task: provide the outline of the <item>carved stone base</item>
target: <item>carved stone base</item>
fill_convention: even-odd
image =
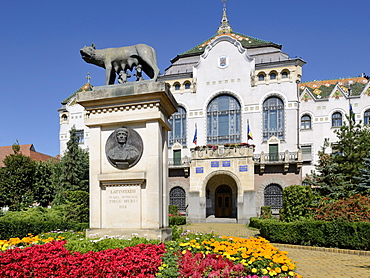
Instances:
[[[142,237],[144,238],[164,241],[168,241],[172,240],[172,228],[152,229],[130,229],[108,228],[104,228],[100,229],[97,228],[93,229],[86,229],[86,236],[88,239],[99,238],[104,238],[113,237],[129,239],[135,237]]]

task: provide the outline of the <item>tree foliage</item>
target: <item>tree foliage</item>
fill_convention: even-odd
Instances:
[[[360,122],[356,123],[347,116],[348,122],[335,131],[338,141],[331,146],[335,152],[328,154],[326,150],[329,146],[329,140],[325,139],[322,149],[318,152],[319,158],[318,163],[316,166],[316,171],[307,176],[305,181],[312,186],[319,195],[329,197],[335,199],[339,199],[349,197],[359,192],[363,191],[362,185],[359,185],[360,179],[355,177],[360,177],[363,172],[363,164],[364,160],[370,151],[370,144],[368,143],[370,139],[370,132],[368,128]]]
[[[19,210],[25,207],[32,205],[34,200],[33,195],[35,166],[35,162],[28,157],[19,152],[19,145],[14,143],[13,148],[14,154],[7,155],[3,162],[5,166],[0,172],[1,188],[1,192],[2,198],[1,200],[2,206],[9,206],[9,210]]]
[[[64,192],[71,191],[83,191],[88,192],[89,186],[89,155],[87,151],[80,148],[78,144],[78,137],[74,126],[70,131],[70,138],[67,144],[67,149],[62,158],[59,166],[55,170],[56,197],[53,203],[59,205],[67,202],[63,196]]]

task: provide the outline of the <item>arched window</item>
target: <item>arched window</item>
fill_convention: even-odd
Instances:
[[[284,71],[283,73],[282,71],[282,77],[283,79],[288,78],[288,72]]]
[[[69,120],[68,119],[68,116],[65,114],[62,115],[62,120],[65,121]]]
[[[186,146],[186,111],[183,107],[179,106],[178,111],[171,116],[169,120],[170,124],[172,125],[172,129],[169,133],[169,145],[172,146],[175,142],[179,142],[181,145]]]
[[[174,85],[175,89],[176,90],[180,90],[180,83],[179,85],[178,83]]]
[[[364,123],[368,125],[370,124],[370,109],[368,110],[366,110],[364,114]]]
[[[284,106],[283,102],[280,98],[276,97],[270,97],[264,101],[263,106],[263,141],[267,141],[270,137],[275,136],[282,141],[284,138]]]
[[[277,184],[271,184],[267,186],[264,191],[264,206],[269,206],[273,209],[279,209],[283,207],[282,188]]]
[[[342,126],[342,114],[339,112],[335,112],[334,114],[333,112],[332,119],[332,127],[338,127]]]
[[[261,74],[258,75],[258,81],[264,81],[265,77],[265,75],[261,73]]]
[[[275,80],[276,78],[276,73],[272,72],[274,73],[270,73],[270,80]]]
[[[177,205],[179,211],[185,211],[186,209],[186,194],[184,189],[180,187],[176,187],[172,188],[169,195],[170,195],[169,205]]]
[[[226,95],[221,95],[213,99],[209,104],[207,108],[207,143],[210,144],[241,143],[241,108],[240,104],[237,99],[232,96],[224,94]]]
[[[301,129],[303,130],[307,130],[311,129],[311,118],[310,116],[306,114],[301,117]]]
[[[186,83],[185,84],[185,89],[190,89],[191,85],[192,84],[188,82]]]

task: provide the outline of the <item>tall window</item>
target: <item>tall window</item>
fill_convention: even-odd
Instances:
[[[279,209],[283,207],[282,188],[277,184],[271,184],[267,186],[264,191],[264,206],[269,206],[273,209]]]
[[[306,114],[301,117],[301,129],[303,130],[307,130],[311,129],[311,118],[310,116]]]
[[[284,71],[283,73],[282,71],[282,77],[283,79],[288,78],[288,72]]]
[[[76,130],[76,135],[78,138],[78,143],[80,144],[84,144],[84,130]]]
[[[276,73],[270,73],[270,79],[272,80],[276,79]]]
[[[170,146],[174,144],[176,142],[178,142],[183,145],[186,146],[186,110],[182,107],[178,106],[178,111],[171,116],[169,120],[170,124],[172,125],[172,129],[169,133],[169,142]]]
[[[263,74],[259,74],[258,77],[259,82],[260,81],[264,81],[265,77],[265,75]]]
[[[338,127],[342,126],[342,114],[339,112],[335,112],[332,116],[332,127]]]
[[[238,143],[240,143],[241,139],[241,108],[240,104],[237,99],[229,95],[220,95],[212,100],[209,104],[207,108],[207,143],[210,144]]]
[[[178,206],[178,210],[183,211],[187,210],[186,209],[186,196],[185,191],[183,188],[179,187],[176,187],[172,188],[169,195],[170,195],[169,205],[176,205]]]
[[[267,141],[271,136],[275,136],[282,141],[284,138],[284,106],[283,102],[280,98],[276,97],[269,97],[263,104],[263,140]]]
[[[368,125],[370,124],[370,109],[368,110],[366,110],[364,114],[364,123]]]

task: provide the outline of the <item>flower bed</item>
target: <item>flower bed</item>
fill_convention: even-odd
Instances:
[[[296,266],[287,256],[286,252],[280,251],[263,238],[252,238],[247,239],[235,237],[217,236],[213,234],[204,234],[186,233],[177,241],[171,241],[166,243],[144,244],[136,244],[136,242],[145,242],[145,239],[134,238],[125,240],[113,239],[90,240],[86,239],[80,234],[73,233],[65,234],[54,233],[20,239],[13,239],[0,241],[0,249],[6,251],[0,252],[0,277],[156,277],[243,277],[247,278],[290,277],[302,277],[295,272]],[[76,250],[81,250],[86,253],[76,252]],[[99,247],[93,248],[92,244]],[[136,246],[130,246],[133,242]],[[101,250],[95,252],[89,250]]]

